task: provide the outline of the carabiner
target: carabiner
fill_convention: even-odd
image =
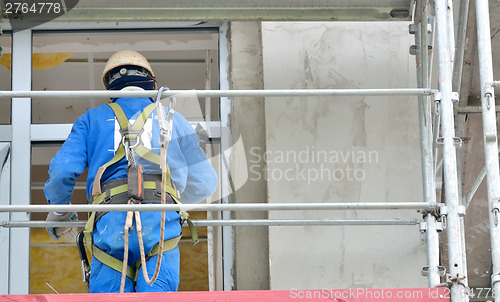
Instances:
[[[174,96],[169,96],[170,105],[169,103],[168,113],[166,117],[162,103],[160,102],[162,94],[166,90],[171,90],[166,86],[161,86],[158,91],[155,104],[157,109],[160,132],[160,145],[165,146],[171,138],[173,125],[173,121],[174,109],[176,105],[176,100]]]

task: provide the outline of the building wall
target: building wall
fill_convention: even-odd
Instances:
[[[249,162],[266,162],[267,170],[250,170],[249,180],[267,179],[269,203],[290,203],[387,202],[422,201],[417,97],[354,97],[267,98],[265,102],[266,143],[266,157],[261,157],[257,149],[250,153]],[[264,22],[262,26],[264,89],[309,88],[405,88],[416,87],[414,57],[407,52],[413,38],[408,33],[408,23],[284,23]],[[426,279],[420,275],[421,267],[426,265],[425,246],[421,244],[418,225],[406,226],[373,226],[269,227],[269,242],[270,289],[307,289],[381,287],[411,287],[426,286]],[[315,219],[320,218],[419,218],[417,211],[353,211],[314,211],[270,212],[269,218]]]
[[[261,161],[254,163],[249,162],[252,150],[261,156],[265,153],[266,132],[264,98],[234,98],[231,118],[234,140],[240,143],[241,148],[233,148],[234,156],[231,163],[238,169],[231,173],[234,189],[233,202],[242,203],[267,203],[267,182],[263,179],[247,179],[248,168],[254,165],[257,170],[265,169],[265,162]],[[263,89],[262,39],[261,24],[257,22],[231,22],[228,31],[228,39],[230,46],[229,67],[228,74],[230,89]],[[235,256],[234,287],[239,290],[269,289],[268,234],[267,227],[242,226],[234,228],[235,238],[234,252]],[[267,212],[237,212],[233,217],[239,219],[267,219]],[[237,179],[242,179],[244,184],[239,188]]]

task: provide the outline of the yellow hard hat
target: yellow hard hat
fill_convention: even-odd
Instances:
[[[103,72],[102,77],[103,84],[106,89],[108,88],[110,83],[117,78],[112,79],[115,75],[109,73],[114,69],[121,66],[135,66],[142,67],[151,78],[155,79],[154,73],[149,63],[145,57],[139,53],[135,51],[131,50],[123,50],[117,52],[111,56],[107,62]],[[119,75],[120,72],[125,77],[127,70],[118,72],[118,77]]]

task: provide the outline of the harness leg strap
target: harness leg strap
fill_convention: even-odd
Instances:
[[[96,246],[92,244],[92,248],[94,252],[94,257],[102,263],[108,266],[118,272],[122,273],[123,263],[124,262],[108,254],[100,249]],[[136,281],[138,271],[141,266],[141,260],[136,260],[134,268],[127,264],[127,269],[126,276],[134,282]],[[175,237],[164,241],[164,252],[170,251],[175,248],[178,244],[182,236],[182,235]],[[159,244],[156,244],[151,251],[151,252],[146,255],[146,260],[148,260],[154,256],[158,255],[158,248]]]

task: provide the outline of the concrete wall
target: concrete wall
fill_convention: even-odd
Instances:
[[[417,101],[417,97],[356,97],[267,98],[265,104],[266,144],[266,157],[262,157],[262,149],[257,148],[250,152],[249,162],[266,162],[266,171],[250,169],[249,180],[267,179],[269,203],[291,202],[296,203],[375,202],[422,201]],[[416,87],[414,57],[407,52],[414,39],[408,33],[408,23],[266,23],[262,25],[263,37],[264,89],[295,88],[405,88]],[[413,287],[426,286],[426,279],[420,275],[420,268],[425,265],[425,246],[421,244],[418,226],[355,226],[335,227],[270,227],[269,235],[270,289],[303,289],[379,287]],[[418,218],[416,211],[352,211],[330,212],[326,211],[302,212],[270,213],[269,217],[306,219],[323,218]]]
[[[230,89],[264,89],[263,84],[261,25],[256,22],[231,22],[228,31],[228,40],[230,45],[229,68],[228,72]],[[267,227],[255,227],[243,226],[235,228],[235,241],[234,252],[235,256],[234,287],[239,290],[269,289],[268,236]],[[244,147],[240,149],[234,149],[236,161],[243,159],[242,165],[235,165],[241,168],[236,174],[247,175],[245,169],[254,165],[255,169],[261,171],[265,169],[265,162],[261,161],[254,163],[249,162],[251,150],[255,150],[260,157],[264,155],[266,142],[264,102],[263,98],[235,98],[233,104],[233,113],[231,117],[231,126],[233,130],[235,141],[239,140]],[[263,179],[248,179],[240,189],[237,185],[234,193],[231,197],[234,202],[241,203],[267,203],[267,182]],[[237,212],[234,218],[241,219],[267,219],[267,212]],[[237,184],[235,173],[230,173],[234,184]]]

